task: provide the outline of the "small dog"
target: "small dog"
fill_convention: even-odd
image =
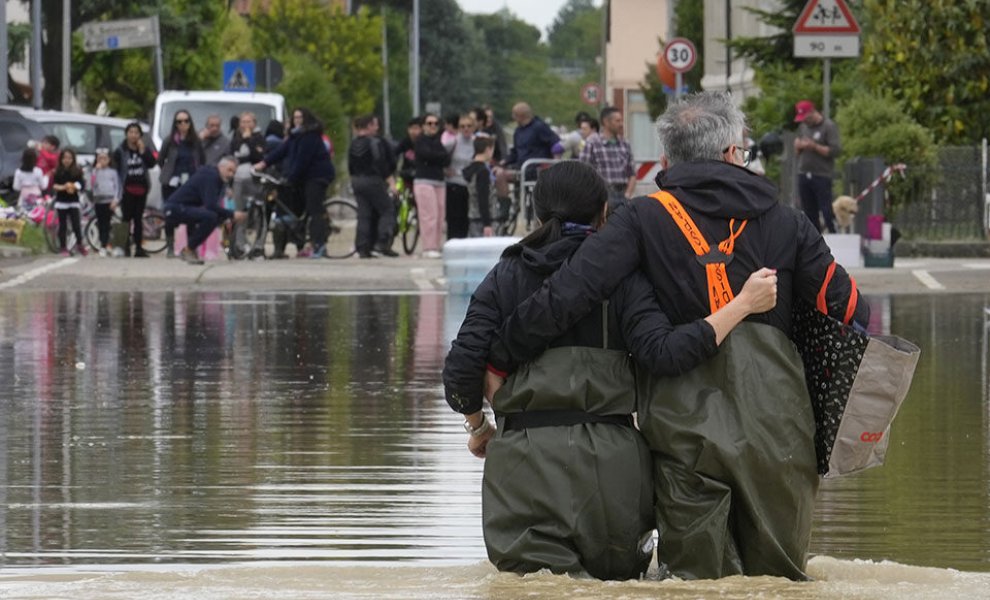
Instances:
[[[832,205],[838,232],[843,233],[851,233],[853,222],[858,211],[858,204],[854,198],[846,195],[843,195],[836,198]]]

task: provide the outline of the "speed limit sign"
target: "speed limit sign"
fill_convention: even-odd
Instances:
[[[664,55],[672,70],[678,73],[685,73],[691,70],[696,62],[697,54],[694,44],[689,40],[685,38],[674,38],[666,44],[664,51]]]

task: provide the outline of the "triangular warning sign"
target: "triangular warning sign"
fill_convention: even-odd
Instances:
[[[227,83],[225,87],[232,90],[241,89],[248,89],[251,87],[248,79],[243,69],[239,68],[236,68]]]
[[[857,34],[861,32],[859,26],[844,0],[810,0],[803,9],[792,31],[796,34]]]

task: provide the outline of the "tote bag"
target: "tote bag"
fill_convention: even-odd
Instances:
[[[824,314],[808,303],[798,302],[794,309],[792,338],[801,354],[816,422],[815,442],[819,474],[827,478],[850,474],[883,464],[888,444],[891,424],[908,392],[921,351],[912,343],[896,336],[867,335]]]

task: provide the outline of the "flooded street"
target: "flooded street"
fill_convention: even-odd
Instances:
[[[798,584],[771,578],[733,578],[712,582],[653,581],[606,583],[543,575],[519,577],[497,573],[486,560],[480,520],[481,462],[468,454],[460,418],[444,403],[440,379],[443,359],[466,308],[467,298],[437,293],[334,294],[329,293],[22,291],[0,297],[0,598],[518,598],[625,598],[774,597],[778,598],[987,597],[990,583],[990,294],[873,297],[873,332],[893,332],[918,344],[923,352],[910,394],[894,425],[885,467],[823,484],[817,506],[810,572],[819,582]]]

